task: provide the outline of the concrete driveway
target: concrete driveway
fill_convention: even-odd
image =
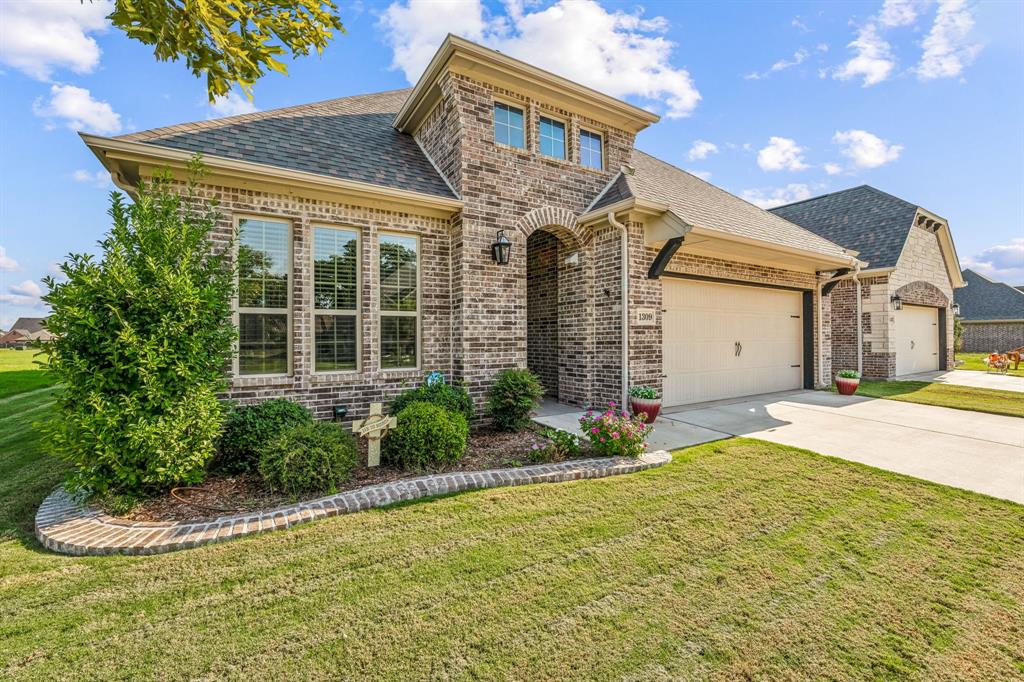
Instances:
[[[848,397],[817,391],[802,391],[672,410],[657,421],[675,422],[684,429],[692,427],[704,434],[745,436],[798,447],[943,484],[966,489],[1024,504],[1024,419],[879,399]]]
[[[953,370],[951,371],[928,372],[899,377],[899,380],[924,381],[980,388],[985,388],[1019,392],[1024,392],[1024,377],[994,372],[986,372],[970,370]]]

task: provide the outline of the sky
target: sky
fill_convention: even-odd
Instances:
[[[110,0],[0,0],[0,247],[0,327],[7,329],[18,316],[45,316],[43,277],[55,274],[67,253],[91,252],[110,225],[106,211],[113,185],[75,131],[111,136],[171,124],[403,87],[413,84],[447,32],[455,33],[659,113],[663,120],[640,134],[636,146],[765,208],[867,183],[948,218],[962,265],[1011,284],[1024,284],[1024,3],[957,0],[882,0],[862,2],[620,2],[609,0],[414,0],[337,2],[347,32],[336,36],[323,55],[288,61],[289,75],[270,74],[255,85],[253,101],[237,92],[211,106],[202,79],[194,78],[182,62],[156,62],[149,48],[126,38],[106,22]]]

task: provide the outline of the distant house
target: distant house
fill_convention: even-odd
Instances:
[[[964,328],[962,350],[966,352],[989,352],[1010,350],[1024,346],[1024,291],[1006,284],[993,281],[967,268],[962,275],[969,286],[955,291],[955,301],[960,307],[960,318]]]
[[[53,338],[53,334],[46,330],[44,324],[46,318],[19,318],[7,333],[0,335],[0,348],[22,348],[34,341],[46,341]]]

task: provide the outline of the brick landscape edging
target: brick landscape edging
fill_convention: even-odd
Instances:
[[[368,486],[330,496],[266,511],[225,516],[201,521],[169,522],[131,522],[112,517],[59,488],[42,502],[35,519],[35,535],[46,548],[56,552],[74,555],[105,555],[112,554],[147,555],[174,551],[243,536],[285,528],[307,521],[389,505],[402,501],[463,491],[508,486],[598,478],[631,473],[664,465],[672,460],[666,451],[654,451],[636,459],[593,459],[471,472],[457,472],[431,475]]]

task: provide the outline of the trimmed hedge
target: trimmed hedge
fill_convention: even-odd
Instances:
[[[359,453],[354,436],[333,422],[313,422],[299,425],[281,433],[261,447],[258,471],[273,489],[284,492],[296,497],[304,493],[334,494],[340,485],[349,479],[359,460]]]
[[[396,415],[412,402],[426,402],[434,404],[453,412],[461,413],[468,423],[472,421],[474,413],[472,400],[464,387],[439,382],[429,385],[425,382],[419,386],[406,391],[397,396],[390,405],[390,414]]]
[[[543,396],[543,389],[537,376],[528,369],[513,368],[502,371],[497,376],[489,392],[488,411],[498,429],[505,431],[517,431],[529,425],[531,413],[537,406],[539,401]]]
[[[383,439],[382,458],[389,464],[412,470],[437,469],[457,462],[465,452],[468,436],[468,424],[463,414],[450,411],[429,402],[412,402],[397,414],[397,427]]]
[[[266,443],[293,428],[314,423],[312,415],[306,407],[284,398],[275,398],[257,404],[234,407],[228,414],[218,445],[218,454],[213,464],[216,469],[230,473],[241,473],[255,470],[260,460],[261,452]]]

